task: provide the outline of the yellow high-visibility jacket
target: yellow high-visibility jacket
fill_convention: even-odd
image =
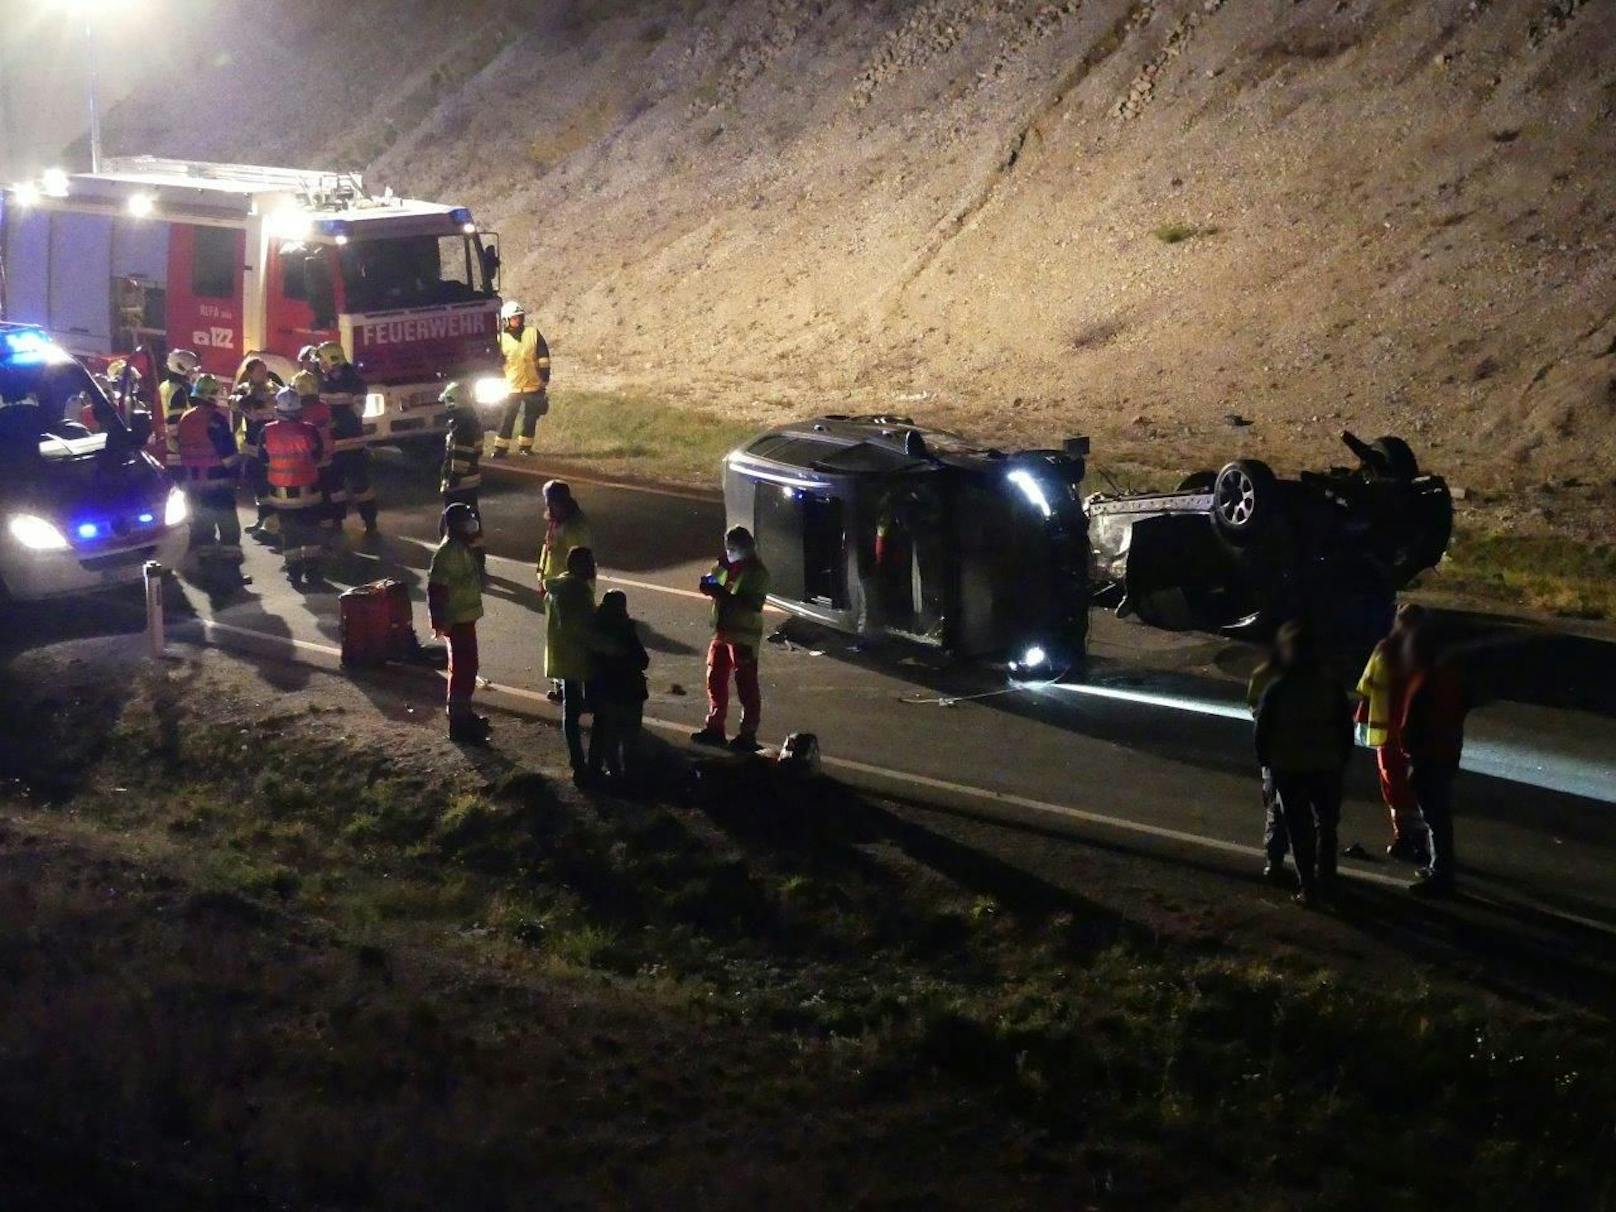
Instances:
[[[500,346],[504,359],[505,379],[512,393],[534,393],[546,390],[550,377],[550,353],[546,342],[536,326],[524,326],[520,334],[516,335],[507,330],[500,333]]]
[[[1356,687],[1356,692],[1365,702],[1366,708],[1359,714],[1365,725],[1363,740],[1369,747],[1379,748],[1392,743],[1398,731],[1406,693],[1406,677],[1390,652],[1388,642],[1383,639],[1373,650]]]
[[[715,637],[723,643],[744,645],[755,649],[761,644],[764,627],[764,606],[771,584],[770,573],[756,556],[736,564],[721,559],[715,566],[711,574],[720,586],[729,591],[727,596],[714,599],[712,612]]]

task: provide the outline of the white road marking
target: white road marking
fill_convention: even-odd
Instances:
[[[1216,838],[1004,792],[839,757],[822,756],[823,766],[932,791],[939,791],[988,804],[1007,806],[1053,817],[1251,859],[1264,857],[1261,848]],[[194,621],[207,631],[268,641],[272,644],[341,660],[337,647],[199,618]],[[1616,926],[1557,908],[1528,902],[1533,909],[1550,917],[1607,935],[1616,936]],[[541,706],[552,716],[558,711],[545,694],[520,687],[487,682],[486,691]],[[1339,868],[1343,877],[1390,888],[1406,888],[1410,880],[1350,865]],[[684,738],[690,734],[690,724],[647,717],[643,725]],[[448,674],[418,666],[400,666],[444,680]]]

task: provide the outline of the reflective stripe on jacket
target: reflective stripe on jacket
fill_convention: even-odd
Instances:
[[[1364,742],[1371,747],[1377,748],[1398,742],[1407,677],[1391,653],[1388,641],[1382,640],[1371,653],[1356,687],[1356,693],[1364,699],[1366,716]]]
[[[483,451],[484,431],[480,421],[471,409],[458,408],[451,412],[445,443],[445,455],[441,471],[440,491],[447,492],[471,490],[481,486],[480,461]]]
[[[721,559],[714,567],[712,574],[720,586],[728,591],[728,596],[714,598],[712,616],[715,635],[720,641],[757,648],[761,643],[763,632],[763,610],[770,586],[770,573],[756,556],[735,564]]]
[[[550,380],[550,353],[546,342],[536,327],[525,325],[519,335],[503,330],[500,336],[500,348],[503,355],[506,382],[512,393],[529,393],[543,391]]]
[[[351,363],[345,363],[333,372],[322,374],[320,380],[321,396],[334,407],[346,405],[357,408],[362,405],[368,392],[368,385]]]
[[[227,478],[232,474],[239,461],[228,415],[211,403],[198,403],[183,414],[175,429],[180,463],[191,480],[213,480]]]
[[[166,373],[159,385],[158,396],[164,423],[166,457],[165,462],[170,467],[178,467],[180,462],[179,451],[178,426],[183,414],[190,405],[189,387],[186,379]]]
[[[473,622],[484,614],[481,589],[481,568],[475,555],[465,542],[453,537],[445,537],[436,550],[431,561],[428,580],[429,586],[442,588],[444,592],[442,616],[433,620],[435,626],[444,627]]]
[[[334,403],[330,406],[331,426],[330,432],[332,455],[342,461],[351,463],[357,461],[353,458],[341,459],[340,456],[366,455],[366,441],[363,424],[357,408],[340,403]]]
[[[274,488],[313,488],[319,481],[321,438],[315,426],[300,420],[281,419],[266,425],[261,438],[262,457],[268,466],[268,482]]]

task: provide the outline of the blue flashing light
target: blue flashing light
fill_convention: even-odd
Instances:
[[[466,224],[472,222],[472,214],[470,209],[465,207],[456,207],[449,212],[449,216],[452,221],[461,224]]]
[[[351,225],[347,220],[327,219],[319,223],[320,230],[328,236],[348,236],[351,232]]]
[[[140,524],[147,525],[152,525],[155,521],[155,515],[151,513],[147,512],[138,515],[137,520]]]
[[[34,329],[0,332],[0,340],[3,344],[6,360],[19,364],[42,363],[53,359],[56,349],[53,343],[45,333]]]
[[[97,538],[99,531],[98,526],[92,522],[88,522],[77,525],[76,532],[79,538],[87,540]]]

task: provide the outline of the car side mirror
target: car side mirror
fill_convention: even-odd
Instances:
[[[501,260],[497,247],[491,244],[481,247],[482,268],[486,288],[493,291],[497,285],[497,279],[501,264]]]

